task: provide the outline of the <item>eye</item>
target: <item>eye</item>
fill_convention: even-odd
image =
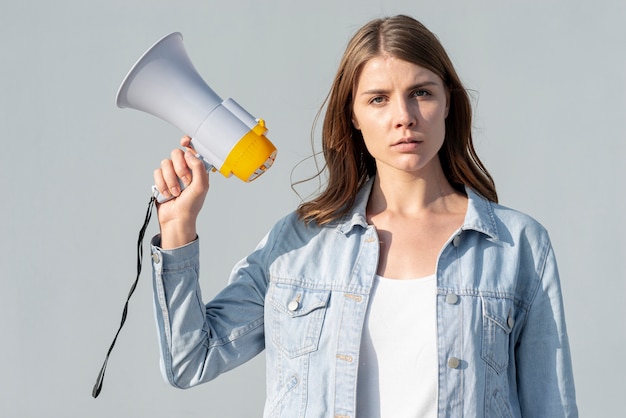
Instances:
[[[412,94],[413,97],[422,97],[429,96],[430,94],[430,92],[426,90],[418,89],[420,90],[415,90]]]
[[[386,99],[384,96],[375,96],[370,99],[368,103],[370,104],[379,105],[384,103]]]

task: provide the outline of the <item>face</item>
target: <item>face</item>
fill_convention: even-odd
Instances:
[[[445,119],[448,113],[448,93],[440,77],[426,68],[397,58],[385,55],[373,58],[365,64],[359,78],[353,105],[353,124],[362,134],[366,147],[375,160],[378,172],[391,171],[410,173],[418,175],[441,170],[437,154],[443,143],[445,134]]]

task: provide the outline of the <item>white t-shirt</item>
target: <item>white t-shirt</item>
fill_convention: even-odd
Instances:
[[[437,414],[438,380],[438,368],[436,336],[436,279],[434,275],[425,278],[410,280],[399,280],[376,277],[373,287],[366,315],[362,337],[359,362],[357,397],[357,418],[364,418],[417,418],[435,418]]]

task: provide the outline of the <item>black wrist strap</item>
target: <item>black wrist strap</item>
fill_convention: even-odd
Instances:
[[[142,267],[143,249],[143,242],[146,230],[149,224],[151,217],[153,208],[155,204],[155,198],[152,196],[149,202],[143,226],[141,227],[138,238],[137,247],[137,273],[136,278],[129,291],[122,313],[121,322],[113,340],[108,350],[103,364],[92,391],[92,397],[97,398],[101,391],[103,384],[104,377],[109,357],[111,353],[122,328],[125,323],[128,311],[129,301],[137,286]]]

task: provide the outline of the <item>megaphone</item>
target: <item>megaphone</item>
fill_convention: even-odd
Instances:
[[[192,138],[192,145],[207,167],[219,172],[226,177],[234,175],[245,182],[249,182],[257,178],[272,166],[276,156],[277,148],[264,136],[267,131],[264,120],[255,118],[231,98],[223,100],[206,84],[194,67],[184,48],[182,35],[177,31],[161,38],[144,53],[127,74],[118,90],[116,101],[117,106],[121,108],[131,108],[151,114],[173,125]]]

